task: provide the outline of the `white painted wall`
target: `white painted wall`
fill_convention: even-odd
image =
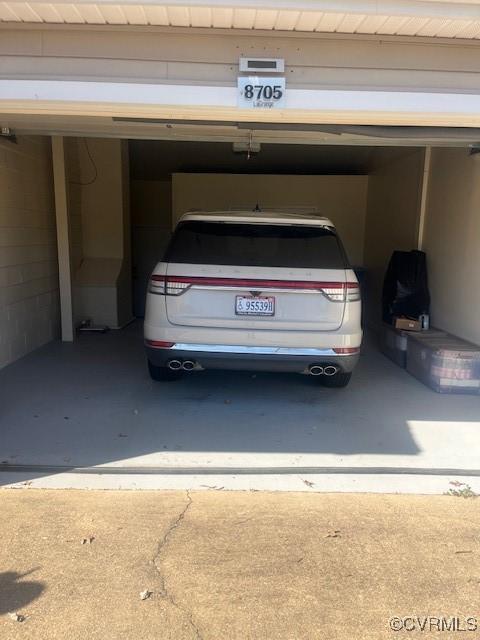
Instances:
[[[132,180],[130,187],[131,193],[132,249],[133,283],[133,295],[134,315],[140,317],[144,316],[146,292],[149,278],[156,264],[161,258],[171,236],[172,218],[171,179],[161,180]]]
[[[0,139],[0,368],[59,336],[59,314],[58,269],[56,246],[55,216],[50,139],[43,137],[18,137],[18,145]]]
[[[480,345],[480,288],[479,284],[480,268],[480,156],[469,156],[466,149],[433,149],[432,156],[423,247],[427,254],[432,305],[431,309],[432,321],[436,326]]]
[[[268,208],[308,207],[316,209],[319,213],[331,219],[338,229],[352,264],[361,265],[363,261],[364,230],[368,180],[368,176],[344,176],[270,175],[248,174],[179,174],[172,175],[173,222],[175,223],[183,213],[193,209],[210,210],[227,210],[240,207],[252,210],[258,202],[261,207]]]
[[[387,38],[377,35],[363,37],[358,34],[345,35],[268,32],[203,29],[194,31],[143,29],[137,27],[44,25],[41,29],[24,24],[0,26],[0,111],[7,115],[10,125],[12,114],[71,116],[76,132],[80,123],[78,115],[104,118],[103,127],[112,116],[241,122],[251,120],[251,110],[237,108],[237,81],[239,56],[269,56],[285,58],[287,83],[286,104],[283,110],[260,110],[254,115],[257,121],[338,124],[473,126],[479,126],[480,98],[480,47],[459,38],[450,45],[432,38],[413,41],[408,38]],[[59,133],[65,126],[65,119],[53,128]],[[117,122],[111,132],[115,135],[121,128]],[[162,129],[155,125],[153,136]]]
[[[88,318],[95,323],[117,328],[126,324],[132,319],[130,217],[129,196],[128,155],[125,141],[112,139],[91,138],[69,140],[68,167],[70,197],[69,202],[69,211],[72,229],[72,256],[75,286],[74,299],[75,322]]]
[[[364,262],[367,272],[367,281],[365,307],[367,323],[374,329],[378,328],[381,322],[381,301],[384,275],[393,250],[411,250],[417,248],[417,239],[423,169],[424,151],[419,149],[414,151],[408,150],[392,161],[387,161],[379,154],[377,168],[369,175],[369,179],[365,233]]]
[[[345,35],[318,33],[290,33],[274,30],[268,33],[253,30],[177,29],[160,30],[130,26],[116,27],[110,24],[102,27],[55,25],[31,26],[27,24],[16,25],[1,23],[0,28],[0,61],[3,78],[94,81],[159,84],[163,83],[204,85],[215,86],[235,86],[240,56],[285,58],[289,87],[297,89],[348,88],[417,91],[417,100],[423,100],[422,92],[431,90],[472,92],[480,88],[480,50],[478,43],[461,39],[451,40],[449,44],[433,39],[386,38],[380,35]],[[133,90],[129,97],[141,103]]]

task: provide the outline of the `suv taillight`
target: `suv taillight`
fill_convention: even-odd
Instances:
[[[165,276],[151,275],[148,291],[154,294],[165,295]]]
[[[152,275],[148,292],[156,294],[177,296],[183,293],[193,285],[198,286],[251,288],[260,289],[273,288],[293,290],[314,290],[319,291],[332,302],[351,302],[360,300],[360,292],[358,283],[346,282],[327,282],[279,280],[244,279],[238,278],[198,277],[161,275]]]
[[[358,301],[361,299],[361,295],[360,288],[358,283],[346,283],[346,301],[349,302]]]
[[[332,283],[321,288],[321,292],[331,301],[336,302],[351,302],[360,300],[360,291],[358,283],[346,282],[348,283]]]
[[[149,292],[158,295],[171,295],[176,296],[181,294],[191,286],[190,282],[179,279],[158,275],[152,275],[150,281],[149,288]]]

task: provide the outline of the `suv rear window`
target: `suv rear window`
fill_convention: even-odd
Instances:
[[[175,263],[278,267],[346,269],[347,262],[344,250],[336,234],[333,230],[316,226],[297,226],[283,225],[189,221],[180,224],[175,231],[163,261]]]

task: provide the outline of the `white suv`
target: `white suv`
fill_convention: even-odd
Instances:
[[[249,212],[199,212],[185,214],[178,223],[163,260],[157,264],[151,277],[147,297],[144,335],[150,373],[153,380],[173,380],[186,371],[200,371],[207,368],[295,372],[317,376],[327,386],[342,387],[347,385],[359,356],[362,335],[359,285],[332,223],[327,218],[281,213]]]

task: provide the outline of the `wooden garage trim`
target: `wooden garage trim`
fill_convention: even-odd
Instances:
[[[248,122],[252,120],[253,110],[236,108],[237,92],[235,87],[97,82],[12,80],[0,80],[0,113],[43,115],[69,115],[148,118],[165,118],[210,121]],[[257,122],[345,124],[476,127],[480,126],[480,95],[471,94],[394,91],[314,90],[289,89],[287,93],[287,108],[279,110],[255,110],[254,117]]]
[[[68,183],[66,173],[65,147],[63,137],[55,136],[52,140],[52,153],[57,233],[57,239],[59,274],[60,304],[62,341],[71,343],[74,339],[72,290],[72,281],[70,247],[70,225],[68,209]]]

